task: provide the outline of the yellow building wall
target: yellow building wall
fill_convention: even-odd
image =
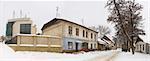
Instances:
[[[93,48],[93,49],[97,49],[97,33],[95,32],[80,26],[75,24],[63,21],[60,21],[62,22],[53,25],[49,27],[48,27],[42,31],[44,35],[50,35],[55,36],[59,36],[63,38],[63,37],[67,37],[82,40],[80,41],[88,42],[88,47],[91,48],[91,44],[93,44]],[[69,32],[68,29],[69,26],[72,26],[72,33],[73,33],[71,37],[68,33]],[[52,43],[56,44],[54,43],[61,44],[62,47],[64,45],[60,43],[63,43],[63,41],[58,41],[56,42],[52,42]],[[79,36],[76,36],[76,28],[79,28]],[[85,32],[85,37],[83,37],[83,29]],[[86,38],[86,30],[88,33],[88,38]],[[91,40],[91,33],[93,33],[93,37]],[[95,43],[96,45],[95,47],[94,45]],[[95,37],[96,34],[96,39]]]
[[[64,31],[63,36],[66,37],[72,37],[70,38],[80,39],[81,40],[89,43],[88,46],[90,49],[91,47],[91,43],[92,45],[93,43],[93,48],[96,49],[98,48],[97,39],[97,33],[93,31],[89,30],[78,25],[66,22],[64,24]],[[67,33],[69,33],[68,28],[70,25],[72,28],[72,35],[71,36]],[[76,28],[79,28],[79,36],[76,36]],[[86,38],[86,30],[88,33],[88,38]],[[93,37],[91,40],[91,33],[93,33]],[[83,29],[85,32],[84,38],[83,35]],[[94,45],[95,43],[96,45],[95,47]],[[95,36],[96,34],[96,38]]]
[[[51,52],[62,52],[62,46],[60,46],[60,42],[59,42],[61,38],[59,37],[48,36],[46,35],[47,36],[43,35],[38,36],[40,35],[20,35],[16,36],[17,40],[16,38],[17,44],[10,44],[8,45],[16,51],[36,51]]]
[[[94,36],[95,34],[97,39],[97,33],[93,31],[89,30],[77,25],[71,23],[65,22],[64,25],[64,34],[62,34],[66,37],[70,37],[82,39],[92,41],[98,40],[94,38],[96,37]],[[68,29],[69,26],[72,26],[72,33],[73,33],[71,37],[68,33],[69,32]],[[76,28],[79,28],[79,36],[76,36]],[[83,37],[83,29],[85,32],[85,37]],[[86,38],[86,30],[88,33],[88,38]],[[91,33],[93,33],[93,38],[91,40]]]
[[[47,28],[42,31],[43,33],[43,35],[47,35],[56,36],[62,37],[62,30],[63,32],[62,27],[63,29],[62,23],[58,23],[60,24],[56,24],[51,26]]]
[[[54,47],[62,46],[61,47],[63,46],[62,36],[63,38],[62,34],[63,36],[63,22],[60,22],[60,23],[53,25],[47,28],[42,31],[43,35],[47,35],[60,37],[60,39],[54,39],[56,38],[51,39],[50,43],[52,44],[49,46]],[[54,48],[56,49],[58,48]],[[62,48],[61,49],[62,52]]]

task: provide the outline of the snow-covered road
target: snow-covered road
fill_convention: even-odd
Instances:
[[[118,54],[117,55],[114,59],[116,59],[113,61],[150,61],[150,54],[138,53],[137,51],[133,56],[131,52],[121,52]]]
[[[3,43],[0,43],[0,61],[150,61],[150,55],[146,54],[137,53],[134,55],[133,55],[130,53],[121,52],[120,50],[116,50],[104,51],[99,51],[87,52],[75,54],[63,53],[58,53],[42,52],[30,52],[26,51],[22,52],[23,51],[17,52],[13,51],[12,49]]]
[[[104,55],[100,55],[92,59],[88,60],[89,61],[114,61],[114,59],[117,55],[117,53],[118,55],[120,51],[112,51],[112,52]]]

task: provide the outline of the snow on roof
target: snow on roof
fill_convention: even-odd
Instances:
[[[150,43],[150,42],[147,41],[149,40],[148,37],[145,35],[139,35],[139,36],[144,42],[149,43]]]
[[[105,42],[99,38],[98,37],[98,42],[101,44],[106,44],[106,42]]]
[[[112,43],[116,43],[113,41],[113,36],[109,35],[105,35],[104,39],[105,38],[107,38],[107,40],[105,39],[106,42],[110,44]]]
[[[145,44],[145,42],[140,41],[135,44]]]

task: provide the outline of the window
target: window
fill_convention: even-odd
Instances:
[[[96,33],[94,38],[95,38],[96,41]]]
[[[140,46],[140,52],[141,50],[141,44]]]
[[[91,39],[93,39],[93,33],[91,33]]]
[[[91,44],[91,49],[93,49],[93,44]]]
[[[96,44],[94,44],[95,49],[96,48]]]
[[[83,37],[85,37],[85,31],[83,29]]]
[[[20,33],[23,34],[31,34],[31,24],[20,24]]]
[[[144,50],[144,44],[143,46],[143,52]]]
[[[88,38],[88,32],[86,30],[86,38]]]
[[[71,35],[72,35],[72,27],[70,25],[68,28],[68,34]]]
[[[72,42],[68,42],[68,49],[72,49],[73,47],[73,43]]]
[[[79,36],[79,28],[76,28],[76,36]]]

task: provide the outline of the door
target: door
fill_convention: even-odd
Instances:
[[[78,51],[78,44],[80,44],[76,42],[75,45],[75,50]]]

